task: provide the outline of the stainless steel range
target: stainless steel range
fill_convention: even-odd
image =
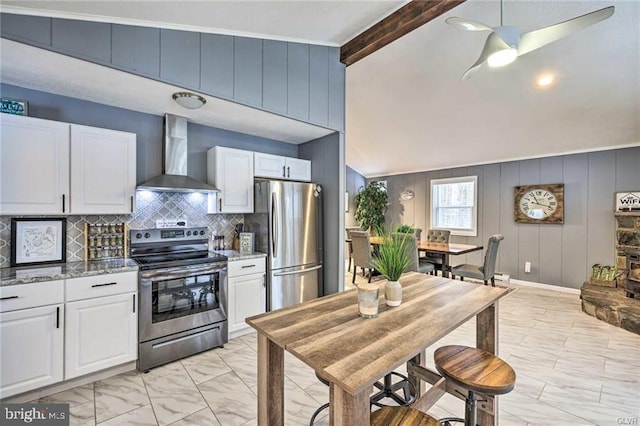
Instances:
[[[223,345],[228,341],[227,310],[227,257],[208,252],[207,228],[174,228],[170,229],[139,229],[130,231],[131,258],[139,264],[139,354],[138,369],[142,371],[209,349]]]

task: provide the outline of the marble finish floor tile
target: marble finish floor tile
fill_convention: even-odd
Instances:
[[[138,373],[133,371],[102,380],[94,383],[96,423],[100,423],[143,406],[148,405],[150,401],[142,379]]]
[[[620,421],[640,417],[640,337],[581,313],[579,295],[521,286],[500,302],[499,355],[513,366],[517,375],[516,386],[512,392],[499,398],[499,424],[506,426],[560,426],[615,425]],[[43,398],[40,401],[70,403],[70,425],[205,425],[218,426],[257,425],[257,341],[255,332],[231,340],[222,348],[213,349],[152,370],[147,374],[130,372]],[[316,378],[314,371],[289,354],[285,356],[285,426],[307,425],[311,415],[319,406],[328,401],[329,389]],[[426,350],[426,365],[433,367],[433,353],[438,347],[448,344],[475,345],[475,320],[472,319]],[[464,416],[464,402],[446,394],[428,413],[435,417]],[[316,419],[316,426],[329,425],[328,409]],[[358,274],[357,282],[367,281]]]

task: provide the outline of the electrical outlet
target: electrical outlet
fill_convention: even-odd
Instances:
[[[527,261],[524,265],[524,272],[526,273],[530,273],[531,271],[531,262]]]

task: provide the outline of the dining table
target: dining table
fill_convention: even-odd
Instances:
[[[329,425],[369,426],[370,421],[370,396],[374,384],[383,377],[405,363],[417,400],[412,406],[425,412],[447,392],[461,399],[465,393],[458,387],[424,365],[427,348],[472,318],[476,318],[476,346],[494,354],[498,352],[498,300],[511,292],[508,288],[483,286],[409,271],[399,279],[403,289],[402,303],[396,307],[387,306],[383,296],[379,296],[379,312],[376,318],[364,318],[358,315],[357,289],[352,289],[245,319],[248,324],[257,330],[258,350],[257,356],[258,374],[258,425],[284,425],[284,351],[288,352],[300,360],[329,382]],[[478,406],[478,420],[481,425],[495,425],[498,411],[497,398],[486,395]],[[427,383],[433,385],[427,390]]]
[[[419,252],[425,252],[438,255],[442,257],[442,275],[445,277],[449,277],[450,265],[450,256],[455,255],[461,255],[483,250],[483,246],[479,246],[467,244],[455,243],[447,243],[431,242],[424,240],[417,240],[417,248]],[[370,239],[371,246],[375,246],[383,244],[384,240],[383,237],[373,236]]]

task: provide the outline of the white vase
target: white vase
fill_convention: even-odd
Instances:
[[[402,300],[402,287],[398,281],[387,281],[385,285],[385,297],[387,305],[392,307],[400,305]]]

